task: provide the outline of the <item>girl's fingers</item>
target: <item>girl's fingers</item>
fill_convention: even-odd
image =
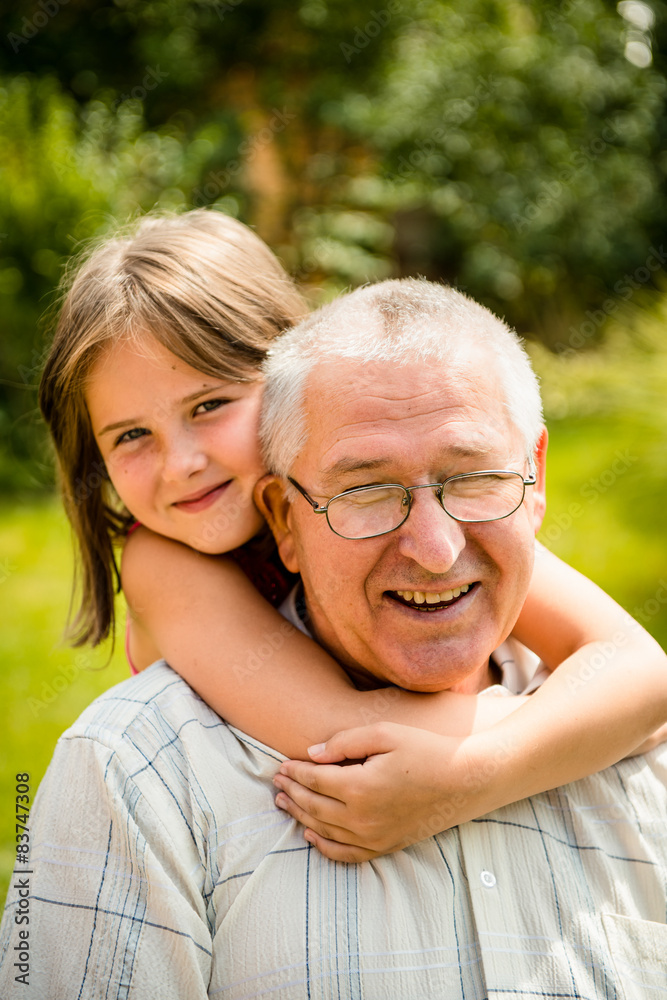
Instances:
[[[349,830],[324,821],[311,815],[295,801],[284,793],[280,793],[276,798],[276,804],[304,826],[308,828],[319,837],[333,842],[344,843],[353,842],[355,838],[353,833]]]
[[[322,854],[331,860],[349,863],[358,863],[370,860],[379,856],[377,852],[350,844],[333,841],[321,836],[315,830],[307,829],[304,835],[305,839],[315,847]]]
[[[357,776],[352,773],[363,765],[351,765],[347,768],[336,765],[324,765],[294,760],[282,763],[277,779],[285,777],[314,792],[341,801],[345,801],[345,790],[352,778]]]
[[[396,744],[398,728],[391,723],[377,723],[339,732],[324,743],[309,747],[308,751],[311,757],[319,763],[340,761],[344,759],[364,759],[372,755],[389,752],[395,748]]]
[[[347,813],[344,804],[338,800],[315,792],[284,775],[277,775],[274,781],[274,786],[284,793],[301,809],[308,815],[319,821],[341,825],[344,817]]]

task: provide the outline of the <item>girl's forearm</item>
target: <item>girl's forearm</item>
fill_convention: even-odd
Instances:
[[[588,644],[569,657],[527,701],[525,705],[506,719],[472,737],[468,745],[473,749],[480,775],[493,770],[494,778],[482,794],[487,808],[492,809],[576,780],[610,766],[629,754],[667,719],[667,657],[654,641],[628,618],[626,631],[620,630],[611,639]]]
[[[391,687],[359,692],[341,666],[323,649],[291,625],[261,597],[238,566],[228,559],[203,555],[140,528],[128,541],[123,559],[123,586],[138,627],[163,658],[229,723],[289,757],[308,760],[307,747],[326,740],[336,732],[378,721],[393,721],[446,735],[463,736],[502,719],[520,703],[520,699],[489,699],[447,692],[420,694]]]

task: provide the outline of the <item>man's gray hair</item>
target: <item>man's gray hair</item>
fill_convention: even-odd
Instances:
[[[268,469],[286,478],[307,438],[308,428],[305,400],[309,375],[316,365],[338,360],[446,363],[449,371],[457,368],[471,346],[480,346],[494,364],[510,420],[523,436],[527,456],[532,456],[539,437],[543,419],[538,381],[518,335],[486,308],[452,288],[419,279],[400,279],[364,286],[316,310],[313,314],[274,341],[263,367],[266,379],[260,434]]]

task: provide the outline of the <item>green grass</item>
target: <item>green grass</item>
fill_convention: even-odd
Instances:
[[[0,507],[0,597],[2,604],[3,626],[0,635],[0,696],[4,719],[0,759],[0,894],[4,900],[15,856],[15,774],[29,771],[32,800],[50,759],[58,736],[76,719],[86,705],[106,689],[128,676],[121,642],[108,666],[109,650],[70,650],[61,640],[69,603],[72,562],[69,530],[57,501]]]
[[[548,510],[540,538],[556,553],[596,581],[635,616],[667,649],[667,525],[664,518],[667,505],[667,346],[664,333],[667,323],[667,295],[648,302],[643,310],[628,311],[621,321],[609,326],[602,348],[567,359],[556,358],[537,346],[531,352],[541,379],[551,440],[548,467]]]
[[[667,526],[663,520],[667,493],[667,476],[660,474],[653,459],[658,447],[666,448],[665,435],[652,435],[648,428],[626,418],[573,418],[553,423],[548,467],[547,514],[539,537],[548,547],[600,585],[640,621],[667,649],[667,604],[658,602],[655,596],[667,595]]]

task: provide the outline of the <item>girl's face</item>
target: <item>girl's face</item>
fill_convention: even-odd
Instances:
[[[147,334],[143,342],[122,341],[109,348],[94,365],[86,388],[86,401],[95,437],[115,490],[133,516],[150,529],[205,553],[223,553],[245,543],[257,533],[264,521],[252,502],[252,488],[265,471],[259,449],[258,430],[262,383],[243,384],[219,380],[191,368]]]

